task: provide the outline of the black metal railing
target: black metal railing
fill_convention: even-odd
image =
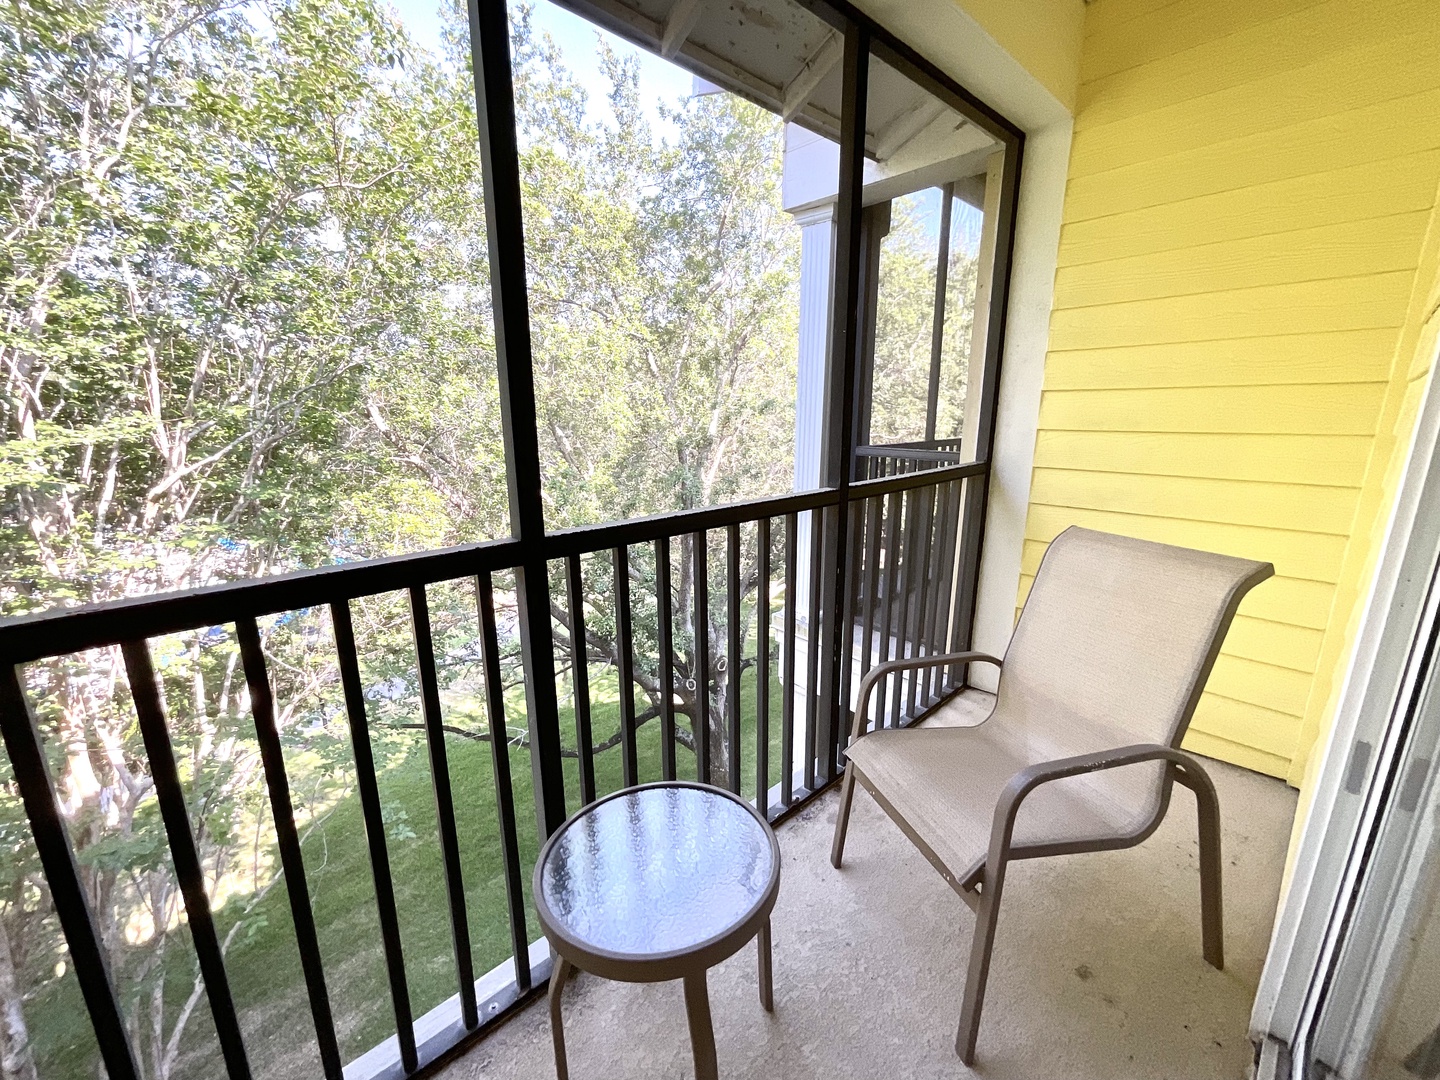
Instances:
[[[517,538],[49,613],[0,624],[0,729],[45,881],[39,902],[53,905],[109,1080],[139,1080],[138,1016],[127,1017],[110,964],[116,934],[102,934],[93,912],[109,902],[78,855],[49,761],[74,734],[56,730],[64,705],[30,694],[65,684],[47,677],[57,667],[123,657],[148,774],[135,799],[155,797],[168,857],[190,930],[158,920],[153,933],[189,938],[213,1022],[214,1056],[198,1072],[248,1080],[260,1050],[240,1016],[201,858],[206,835],[194,826],[172,740],[178,708],[168,715],[160,638],[233,627],[313,1028],[321,1073],[329,1080],[418,1076],[472,1041],[549,979],[549,955],[530,940],[525,895],[529,808],[515,798],[505,669],[523,668],[536,837],[559,826],[567,809],[599,794],[590,671],[596,636],[621,688],[616,739],[623,783],[640,776],[643,725],[659,720],[661,775],[685,772],[690,752],[695,775],[738,789],[745,785],[739,689],[745,648],[756,677],[754,798],[772,821],[791,813],[839,775],[843,733],[860,678],[884,659],[968,648],[985,513],[1023,133],[847,1],[806,2],[843,37],[838,172],[821,474],[834,487],[779,498],[559,532],[545,530],[507,4],[468,4],[510,523]],[[971,362],[979,395],[972,462],[961,462],[959,445],[869,447],[852,454],[863,355],[862,234],[866,99],[871,59],[898,71],[1004,145],[986,338]],[[282,736],[275,691],[284,673],[264,641],[286,619],[307,625],[308,648],[331,648],[340,701],[326,718],[347,736],[376,916],[393,1035],[345,1065],[333,1002],[339,982],[326,965]],[[381,699],[359,652],[374,645],[356,614],[393,592],[409,599],[407,641],[418,688],[417,725],[426,744],[445,912],[441,938],[452,954],[455,995],[428,1010],[407,959],[391,849],[374,741]],[[490,754],[509,958],[476,980],[469,954],[478,928],[466,906],[453,755],[441,714],[435,593],[467,582],[476,611],[475,645]],[[963,670],[891,678],[868,722],[901,725],[962,684]],[[560,729],[560,660],[570,669],[576,747],[566,749]],[[289,1046],[303,1034],[273,1021],[264,1019],[264,1041]],[[586,576],[608,577],[611,587],[598,607]],[[756,629],[753,644],[737,631],[747,603]],[[933,430],[938,366],[933,361],[927,430]],[[738,553],[747,540],[755,546],[753,576]],[[563,762],[577,759],[571,800]],[[778,762],[769,753],[778,710]],[[651,708],[637,710],[635,693],[650,694]],[[781,700],[770,692],[773,663]]]
[[[152,663],[151,640],[167,635],[231,625],[235,631],[322,1069],[329,1080],[341,1078],[342,1058],[277,722],[272,680],[257,619],[305,610],[328,611],[365,835],[395,1035],[365,1057],[365,1075],[413,1075],[467,1042],[549,978],[548,959],[532,953],[526,918],[525,876],[510,765],[495,577],[523,564],[519,542],[503,540],[34,616],[0,624],[0,725],[56,912],[111,1080],[141,1075],[47,758],[47,734],[26,695],[28,665],[119,646],[225,1070],[232,1078],[252,1075],[167,723],[165,691]],[[741,793],[751,780],[743,775],[742,670],[754,669],[753,798],[776,821],[815,795],[839,774],[842,735],[861,678],[884,660],[943,652],[967,641],[969,605],[961,592],[959,551],[979,538],[964,529],[965,486],[983,477],[983,465],[950,465],[921,450],[886,448],[890,458],[910,453],[916,468],[827,490],[546,534],[545,554],[556,588],[550,630],[558,658],[568,658],[578,773],[572,808],[598,796],[589,668],[598,659],[586,622],[601,613],[613,630],[598,658],[614,665],[620,689],[618,745],[625,785],[641,780],[637,741],[643,724],[658,719],[662,778],[690,771],[680,749],[693,753],[694,776]],[[400,926],[352,603],[390,591],[406,594],[421,724],[430,766],[457,995],[422,1019],[414,1015]],[[498,990],[475,976],[430,610],[430,587],[458,580],[473,588],[504,877],[512,978]],[[892,677],[871,714],[876,727],[907,724],[962,684],[962,670]],[[823,574],[833,565],[846,529],[843,594],[826,608]],[[609,574],[611,590],[586,590],[586,574]],[[770,754],[776,720],[780,724],[778,762]],[[781,680],[779,709],[771,691],[772,674]],[[637,691],[652,703],[640,716]],[[754,640],[741,629],[748,609]],[[596,595],[614,608],[596,613]],[[532,758],[547,744],[531,739]],[[741,557],[748,541],[754,569]],[[477,984],[493,989],[480,1001]]]
[[[944,468],[959,465],[963,462],[961,439],[950,439],[863,445],[856,447],[857,469],[861,479],[873,479],[931,469]]]
[[[232,623],[236,630],[277,840],[324,1076],[340,1080],[342,1064],[276,720],[270,678],[256,620],[261,616],[328,607],[345,706],[395,1027],[399,1067],[409,1075],[464,1034],[517,1001],[549,972],[530,970],[521,871],[499,678],[491,575],[515,563],[516,544],[507,541],[313,571],[71,611],[58,611],[0,624],[0,726],[54,904],[95,1029],[106,1070],[113,1080],[141,1076],[46,759],[46,740],[24,690],[24,664],[119,645],[185,912],[227,1073],[234,1078],[251,1074],[167,722],[164,689],[151,663],[151,638]],[[459,1022],[423,1048],[417,1045],[365,696],[350,605],[358,597],[396,589],[408,591],[423,721],[433,782],[458,985]],[[476,999],[454,809],[425,587],[463,574],[474,580],[488,682],[495,786],[515,963],[514,983],[481,1006]]]

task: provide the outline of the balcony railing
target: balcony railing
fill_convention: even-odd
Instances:
[[[503,540],[34,616],[0,625],[0,725],[52,900],[109,1077],[124,1080],[141,1075],[47,755],[48,736],[29,700],[27,673],[45,661],[119,647],[222,1059],[230,1077],[249,1076],[251,1068],[171,737],[163,683],[157,676],[150,643],[161,636],[216,627],[234,627],[321,1064],[326,1078],[415,1075],[466,1044],[540,987],[549,976],[548,955],[529,940],[518,815],[533,812],[513,797],[495,579],[523,564],[520,542]],[[659,679],[660,770],[666,779],[684,773],[741,792],[744,740],[739,679],[747,663],[755,668],[754,789],[761,812],[778,821],[838,776],[842,732],[861,678],[883,660],[967,647],[979,531],[965,515],[966,486],[983,480],[984,465],[954,463],[951,448],[867,447],[859,460],[883,464],[847,487],[545,534],[544,551],[557,597],[548,632],[572,670],[579,791],[568,792],[572,808],[596,797],[584,575],[606,569],[613,583],[615,664],[621,689],[618,743],[624,784],[638,782],[637,628],[658,647],[643,658]],[[280,736],[258,619],[317,609],[329,615],[364,827],[395,1035],[344,1066]],[[456,982],[455,996],[421,1017],[414,1016],[400,925],[351,603],[393,591],[405,593],[435,809]],[[430,614],[430,587],[459,580],[470,582],[476,607],[511,956],[478,981],[472,968],[471,937]],[[907,724],[963,684],[962,669],[891,679],[871,714],[874,727]],[[697,628],[684,663],[677,652],[677,604],[688,592]],[[558,738],[529,740],[536,777],[560,775],[558,762],[533,759],[560,753]],[[741,580],[741,538],[753,538],[758,567],[751,581]],[[754,616],[753,655],[746,658],[740,613],[747,602]],[[677,723],[677,704],[690,695],[690,728]],[[771,663],[784,689],[777,703],[770,693]],[[779,763],[769,760],[775,724],[779,725]],[[712,643],[709,626],[725,624],[725,640]],[[712,686],[726,713],[712,716]],[[528,730],[556,719],[529,715]],[[805,518],[812,543],[798,544]]]
[[[957,439],[920,441],[856,446],[857,466],[862,478],[871,479],[957,465],[964,461],[962,454],[962,440]]]

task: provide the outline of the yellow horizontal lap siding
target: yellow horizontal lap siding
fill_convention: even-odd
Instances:
[[[1398,328],[1398,317],[1414,275],[1410,270],[1364,276],[1311,281],[1056,309],[1051,318],[1051,348],[1076,349],[1170,343],[1390,327]]]
[[[1241,610],[1256,618],[1316,630],[1323,630],[1327,627],[1336,587],[1329,583],[1277,576],[1267,581],[1263,591],[1258,590],[1243,603]]]
[[[1267,386],[1282,384],[1386,382],[1393,357],[1394,331],[1390,328],[1231,339],[1075,350],[1052,350],[1047,359],[1045,375],[1047,390],[1126,389],[1152,389],[1172,387]]]
[[[1231,34],[1216,37],[1201,44],[1110,75],[1088,78],[1077,94],[1077,132],[1108,125],[1138,114],[1156,113],[1178,103],[1198,99],[1238,85],[1252,85],[1257,72],[1265,75],[1305,67],[1332,49],[1354,42],[1418,31],[1433,14],[1433,0],[1392,0],[1386,3],[1358,3],[1353,0],[1326,0],[1262,21]],[[1135,3],[1104,3],[1092,6],[1092,12],[1109,8],[1111,15],[1137,7]],[[1099,30],[1104,20],[1089,20],[1087,29]],[[1337,40],[1337,26],[1345,26],[1345,38]]]
[[[1088,35],[1081,63],[1081,86],[1115,73],[1132,69],[1268,22],[1289,13],[1316,5],[1320,0],[1215,0],[1163,6],[1122,22],[1113,33]]]
[[[1230,654],[1268,663],[1312,676],[1316,668],[1323,636],[1322,631],[1281,622],[1273,622],[1240,613],[1236,616],[1224,644],[1224,651]]]
[[[1042,399],[1039,424],[1041,430],[1277,434],[1372,435],[1373,413],[1383,392],[1384,383],[1267,386],[1083,390],[1045,390]]]
[[[1297,724],[1303,714],[1311,680],[1310,674],[1221,651],[1207,684],[1207,689],[1232,700],[1245,701],[1278,713],[1284,713],[1294,718]]]
[[[1087,12],[1085,31],[1088,38],[1093,38],[1099,33],[1108,31],[1112,32],[1121,25],[1151,12],[1186,0],[1131,0],[1124,4],[1092,4]]]
[[[1293,753],[1301,722],[1298,717],[1210,691],[1206,691],[1197,707],[1192,722],[1192,728],[1234,742],[1247,744],[1267,754],[1288,759]]]
[[[1080,0],[962,0],[951,0],[959,7],[1048,90],[1068,110],[1073,109],[1086,10]]]
[[[1022,575],[1027,578],[1033,578],[1037,572],[1044,554],[1048,546],[1048,541],[1025,539],[1022,552]],[[1294,577],[1277,570],[1277,575],[1273,580],[1309,586],[1320,586],[1322,591],[1314,595],[1316,601],[1322,600],[1325,595],[1323,589],[1335,583],[1315,579]],[[1147,538],[1139,535],[1143,530],[1125,530],[1124,535],[1134,535],[1140,538]],[[1200,524],[1180,521],[1174,524],[1182,526]],[[1069,508],[1048,508],[1054,510],[1063,511]],[[1223,553],[1229,553],[1217,547]]]
[[[1414,385],[1397,388],[1397,337],[1414,320],[1412,296],[1440,180],[1440,20],[1434,0],[1094,0],[1089,7],[1022,568],[1021,603],[1048,542],[1071,524],[1271,561],[1278,573],[1247,596],[1225,640],[1186,746],[1293,780],[1314,736],[1312,716],[1337,663],[1334,636],[1354,607],[1354,537],[1371,531],[1376,512],[1371,491],[1381,428],[1417,409],[1428,366],[1404,354]]]
[[[1084,220],[1070,220],[1063,224],[1059,263],[1062,267],[1165,251],[1186,250],[1197,244],[1248,238],[1428,209],[1434,200],[1434,179],[1440,169],[1440,150],[1430,149],[1407,153],[1393,147],[1387,154],[1339,169],[1322,162],[1320,170],[1267,182],[1252,183],[1177,201],[1169,201]],[[1377,190],[1386,192],[1385,199],[1375,199]]]
[[[1286,777],[1289,764],[1288,756],[1269,754],[1257,750],[1240,742],[1235,742],[1217,737],[1191,727],[1182,744],[1182,749],[1197,754],[1233,763],[1260,773],[1280,778]]]
[[[1291,125],[1282,129],[1229,139],[1207,146],[1084,175],[1072,173],[1067,185],[1064,221],[1079,221],[1320,172],[1324,172],[1396,155],[1398,146],[1408,153],[1440,148],[1440,134],[1427,133],[1415,142],[1416,116],[1440,112],[1440,89]]]
[[[1363,109],[1425,92],[1433,86],[1433,71],[1440,62],[1440,36],[1432,28],[1359,41],[1352,47],[1323,55],[1310,64],[1212,92],[1204,96],[1096,126],[1087,123],[1074,137],[1071,172],[1082,176],[1313,120],[1317,117]]]
[[[1152,516],[1282,529],[1293,523],[1304,523],[1303,531],[1342,536],[1350,526],[1356,497],[1353,489],[1187,477],[1108,473],[1036,467],[1032,480],[1031,499],[1049,505],[1103,510],[1123,508]]]
[[[1193,547],[1273,563],[1281,577],[1333,584],[1338,578],[1347,538],[1300,531],[1271,529],[1221,523],[1159,517],[1128,512],[1101,511],[1065,506],[1049,506],[1032,501],[1025,536],[1043,546],[1071,524],[1159,542]],[[1040,556],[1038,550],[1025,572],[1032,574]]]
[[[1060,309],[1325,280],[1344,274],[1349,279],[1394,271],[1414,272],[1416,255],[1415,240],[1423,231],[1428,215],[1423,211],[1204,244],[1181,249],[1061,268],[1056,275],[1055,306]]]
[[[1045,430],[1038,434],[1034,466],[1092,471],[1199,477],[1350,488],[1360,487],[1369,450],[1369,439],[1361,435],[1320,436],[1287,434],[1164,433],[1090,430]]]

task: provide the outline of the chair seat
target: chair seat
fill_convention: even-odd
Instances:
[[[975,727],[917,728],[875,731],[852,744],[846,754],[860,772],[860,779],[952,885],[960,884],[985,861],[997,802],[1007,782],[1024,767],[1059,756],[1036,747],[997,717]],[[1092,786],[1069,780],[1044,784],[1024,800],[1017,818],[1012,846],[1110,839],[1134,830],[1135,816],[1131,810],[1097,798]]]

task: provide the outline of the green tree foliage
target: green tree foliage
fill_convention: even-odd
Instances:
[[[882,241],[879,269],[870,441],[877,443],[922,440],[925,435],[928,382],[931,365],[938,250],[938,190],[930,189],[893,200],[890,229]],[[962,234],[962,214],[957,209],[947,274],[936,430],[936,439],[951,439],[960,437],[969,382],[969,355],[973,322],[977,267],[972,238]]]
[[[788,447],[793,433],[799,231],[778,206],[783,128],[777,118],[729,94],[703,95],[666,112],[679,131],[673,143],[656,139],[639,101],[636,67],[601,44],[603,67],[612,82],[613,124],[586,124],[584,91],[564,72],[559,51],[522,28],[516,50],[520,122],[529,135],[523,157],[529,283],[543,445],[547,522],[551,528],[701,506],[784,491],[792,480]]]
[[[0,613],[10,615],[507,534],[481,180],[465,32],[452,11],[441,56],[419,51],[376,0],[17,0],[0,12],[0,371]],[[665,140],[647,128],[633,64],[605,51],[612,119],[597,122],[556,49],[521,16],[515,28],[516,85],[547,518],[551,528],[777,492],[790,484],[798,233],[779,209],[780,121],[721,94],[672,105]],[[119,655],[109,649],[33,667],[28,675],[84,874],[146,1074],[158,1080],[212,1063],[196,971]],[[264,897],[279,881],[244,683],[228,628],[153,643],[197,840],[219,904],[226,949],[258,932]],[[318,836],[349,794],[349,756],[331,643],[320,612],[301,612],[262,625],[303,831]],[[9,856],[0,879],[0,1078],[37,1076],[33,1009],[55,1001],[66,960],[12,786],[0,801],[0,840]],[[416,689],[405,608],[382,597],[355,606],[381,765],[400,769],[416,758]],[[443,680],[460,695],[479,687],[472,597],[457,589],[431,591]],[[696,679],[691,654],[699,632],[724,656],[723,626],[689,617],[693,549],[677,543],[682,715],[705,693],[723,718],[725,680]],[[586,662],[613,662],[613,583],[599,561],[586,582],[593,613]],[[639,683],[653,717],[662,693],[642,612]],[[416,842],[402,812],[386,807],[394,844]],[[49,1045],[50,1076],[89,1059]],[[744,589],[753,594],[755,553],[746,537]],[[636,556],[637,587],[653,582],[654,568]]]

